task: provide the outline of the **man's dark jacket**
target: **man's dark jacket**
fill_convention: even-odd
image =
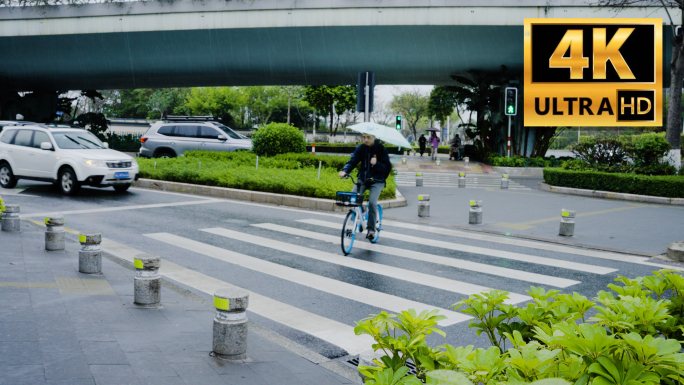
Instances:
[[[388,153],[384,146],[376,140],[373,146],[369,146],[362,144],[357,147],[349,160],[344,167],[343,171],[348,174],[359,164],[358,180],[365,183],[384,183],[390,172],[392,167]],[[377,156],[377,163],[373,166],[370,162],[374,154]]]

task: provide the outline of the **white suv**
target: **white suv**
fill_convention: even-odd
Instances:
[[[108,149],[108,144],[101,142],[94,134],[82,129],[54,128],[38,125],[5,128],[0,135],[0,185],[4,188],[13,188],[19,179],[25,179],[52,182],[56,184],[65,195],[75,195],[83,184],[97,187],[113,187],[118,192],[125,192],[138,177],[138,165],[134,158],[117,151]]]

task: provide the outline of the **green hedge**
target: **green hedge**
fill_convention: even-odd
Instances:
[[[256,169],[256,155],[250,152],[221,152],[193,151],[187,153],[182,157],[167,159],[139,159],[140,176],[144,178],[257,191],[329,199],[334,199],[336,191],[350,191],[353,186],[350,180],[340,179],[338,173],[347,161],[346,157],[318,156],[307,154],[284,154],[271,157],[259,157],[259,170]],[[385,188],[380,195],[380,199],[394,199],[396,187],[393,175],[390,175]],[[321,178],[317,179],[319,161],[322,161]]]
[[[684,177],[680,176],[651,176],[632,174],[597,172],[599,171],[579,171],[567,170],[556,168],[544,168],[543,173],[545,183],[555,186],[634,194],[675,198],[684,198]]]

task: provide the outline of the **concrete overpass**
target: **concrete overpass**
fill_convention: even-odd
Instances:
[[[19,91],[240,85],[331,84],[355,84],[357,71],[367,70],[376,71],[379,84],[454,84],[451,75],[465,73],[469,70],[497,71],[504,65],[514,72],[521,72],[523,64],[523,19],[530,17],[659,17],[669,24],[666,14],[661,8],[630,8],[620,13],[590,6],[587,0],[213,0],[200,1],[178,0],[172,2],[160,1],[89,4],[77,7],[60,6],[45,8],[0,8],[0,88]],[[665,64],[669,68],[670,28],[664,30],[666,53]],[[679,10],[670,10],[674,19],[679,19]]]

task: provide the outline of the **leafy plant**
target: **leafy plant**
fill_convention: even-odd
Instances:
[[[288,153],[302,153],[306,151],[306,142],[302,132],[293,126],[281,123],[270,123],[261,127],[255,132],[252,135],[253,152],[260,156],[271,156]]]

